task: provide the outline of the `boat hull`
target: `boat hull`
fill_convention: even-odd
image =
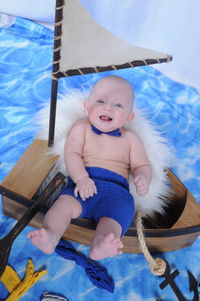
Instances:
[[[195,226],[173,229],[175,228],[167,229],[144,229],[145,239],[146,243],[150,252],[165,252],[177,250],[186,247],[191,246],[200,234],[200,225],[193,225]],[[75,219],[69,227],[65,232],[63,236],[64,239],[78,243],[90,246],[91,244],[95,229],[95,224],[89,220],[83,219]],[[137,236],[136,228],[132,227],[126,234],[122,239],[124,246],[123,252],[128,253],[142,253]],[[27,207],[13,200],[3,197],[3,203],[7,202],[6,210],[4,207],[4,214],[16,219],[19,220],[27,208]],[[42,226],[43,218],[44,214],[39,211],[30,223],[31,227],[38,228]]]
[[[168,174],[173,190],[173,194],[171,198],[167,200],[168,204],[164,217],[158,214],[154,218],[146,216],[143,219],[145,237],[147,246],[151,252],[164,252],[171,251],[190,246],[197,238],[200,233],[200,206],[189,191],[188,191],[177,177],[168,169]],[[3,210],[4,214],[19,220],[27,209],[37,196],[42,184],[52,170],[57,158],[46,155],[47,145],[46,141],[35,140],[23,156],[0,186],[0,190],[2,194]],[[96,226],[94,222],[84,219],[75,219],[63,235],[64,239],[87,245],[91,245],[92,240]],[[124,252],[129,253],[141,253],[137,236],[137,231],[134,222],[122,239],[124,246]],[[30,222],[31,226],[38,228],[42,226],[45,212],[44,208],[41,209]],[[26,180],[26,185],[23,184]]]

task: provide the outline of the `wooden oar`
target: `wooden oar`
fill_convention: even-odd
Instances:
[[[6,236],[0,240],[0,277],[1,277],[6,267],[10,252],[13,243],[16,238],[35,215],[45,204],[47,201],[56,190],[64,181],[65,177],[60,173],[59,172],[47,186],[42,193],[36,200],[32,201],[32,202],[31,206],[27,209],[23,215]]]

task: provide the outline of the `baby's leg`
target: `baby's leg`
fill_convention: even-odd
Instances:
[[[122,230],[121,225],[114,220],[110,218],[106,217],[102,217],[99,222],[97,226],[93,241],[92,246],[90,253],[90,257],[95,260],[104,259],[102,258],[111,257],[122,253],[121,249],[123,248],[123,245],[120,239],[121,234]]]
[[[61,195],[55,202],[51,208],[48,211],[44,218],[43,228],[29,232],[27,236],[31,240],[33,245],[34,245],[46,254],[50,254],[54,252],[55,248],[59,241],[61,237],[69,225],[72,218],[77,218],[82,213],[82,208],[79,202],[74,198],[70,196],[65,195]]]

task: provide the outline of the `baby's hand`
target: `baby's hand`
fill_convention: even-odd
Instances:
[[[145,196],[149,191],[149,186],[144,176],[140,175],[138,175],[134,178],[134,182],[136,186],[136,190],[137,194],[141,196]]]
[[[88,198],[94,196],[92,195],[97,194],[97,189],[95,183],[91,178],[86,176],[86,177],[83,178],[79,180],[76,184],[76,186],[74,192],[75,196],[77,197],[79,192],[80,198],[84,201]]]

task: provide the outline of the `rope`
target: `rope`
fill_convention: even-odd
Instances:
[[[143,228],[142,220],[142,216],[141,212],[138,212],[136,218],[136,225],[138,238],[140,245],[142,251],[145,257],[149,264],[152,274],[157,275],[155,276],[160,276],[164,274],[166,269],[166,264],[164,260],[160,258],[156,258],[154,259],[151,255],[146,244]]]
[[[57,72],[53,72],[51,75],[52,79],[58,81],[60,79],[58,78],[55,76],[53,76],[59,73],[59,71]]]
[[[60,57],[59,51],[60,53],[61,45],[55,46],[57,41],[60,41],[61,39],[62,34],[58,35],[54,35],[54,47],[53,51],[55,56],[58,53]],[[54,75],[59,74],[60,70],[59,72],[59,66],[58,66],[58,70],[57,70],[53,72],[52,73],[52,78],[53,80],[57,80],[58,82],[58,78]],[[60,21],[55,22],[54,27],[55,25],[55,29],[59,27],[61,28],[62,26],[63,19],[62,17]],[[63,10],[65,4],[64,0],[63,2],[64,3],[59,6],[58,5],[58,0],[57,3],[56,10],[59,11],[59,10]],[[60,60],[61,60],[59,56],[59,59],[53,61],[53,65],[57,65],[57,64],[60,65]]]
[[[65,4],[64,2],[63,5],[57,6],[56,5],[56,10],[63,9],[63,8]]]

